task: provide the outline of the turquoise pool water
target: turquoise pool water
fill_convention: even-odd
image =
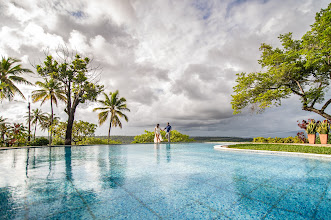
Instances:
[[[7,219],[331,219],[331,161],[301,157],[280,156],[218,151],[213,149],[214,144],[165,144],[157,145],[147,144],[143,145],[56,147],[9,150],[0,150],[0,219]]]

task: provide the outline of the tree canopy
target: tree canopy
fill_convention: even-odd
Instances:
[[[315,21],[310,30],[299,40],[294,40],[291,33],[278,36],[282,44],[282,48],[274,48],[270,45],[263,43],[260,48],[262,52],[261,57],[258,61],[261,66],[265,71],[264,72],[238,73],[231,104],[235,114],[240,113],[245,107],[250,106],[254,109],[256,108],[259,112],[268,107],[281,105],[281,100],[288,98],[292,95],[296,95],[300,97],[303,110],[316,113],[328,119],[331,119],[331,115],[325,111],[331,102],[330,98],[326,96],[330,86],[331,78],[331,62],[330,58],[331,54],[331,3],[328,8],[323,10],[316,14]],[[316,105],[320,103],[320,108]]]

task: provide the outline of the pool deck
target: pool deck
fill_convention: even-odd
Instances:
[[[275,151],[263,150],[259,150],[243,149],[233,148],[229,148],[228,145],[216,145],[215,144],[214,149],[217,150],[233,151],[240,152],[254,153],[265,154],[271,154],[275,155],[275,154],[279,155],[290,156],[301,156],[313,158],[326,158],[331,159],[331,155],[323,154],[304,153],[296,152]],[[331,145],[329,144],[325,145],[317,144],[287,144],[290,145],[297,145],[314,146],[327,147],[331,147]],[[255,143],[258,144],[260,143]]]
[[[252,142],[228,142],[228,143],[232,145],[237,144],[272,144],[289,145],[298,145],[309,146],[326,147],[331,147],[331,144],[317,144],[301,143],[268,143]],[[227,142],[208,142],[206,142],[208,143],[219,144],[223,144]],[[228,145],[224,145],[222,146],[226,146]]]

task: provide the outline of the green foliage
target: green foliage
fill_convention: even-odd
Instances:
[[[27,128],[22,125],[24,124],[20,124],[14,123],[14,125],[5,125],[4,132],[5,130],[4,137],[4,145],[9,146],[14,146],[12,145],[20,146],[26,144],[27,142],[28,135]]]
[[[254,138],[253,141],[253,142],[260,143],[305,143],[297,136],[293,137],[289,137],[283,138],[276,137],[274,138],[268,137],[270,138],[258,137]]]
[[[316,15],[315,22],[312,26],[311,30],[304,35],[301,40],[296,40],[292,39],[292,33],[285,34],[278,36],[282,44],[282,48],[273,48],[272,46],[263,43],[260,48],[262,52],[259,63],[266,72],[238,73],[236,81],[237,85],[233,88],[234,92],[231,103],[235,114],[240,113],[246,106],[251,106],[253,110],[260,112],[268,107],[281,105],[281,100],[288,98],[293,94],[299,96],[301,100],[303,110],[314,112],[326,118],[331,119],[331,115],[327,114],[325,110],[331,102],[329,98],[319,110],[313,106],[318,103],[323,104],[326,92],[329,88],[331,80],[331,46],[330,28],[331,18],[331,3],[327,9],[323,9]]]
[[[93,137],[86,137],[88,138],[83,138],[83,140],[78,142],[77,145],[100,145],[117,144],[121,144],[121,142],[119,141],[109,139],[109,143],[108,140],[108,139],[97,138]]]
[[[61,87],[63,87],[65,91],[65,95],[67,96],[68,106],[73,107],[71,101],[79,103],[83,103],[88,100],[92,101],[96,101],[97,95],[101,93],[103,89],[103,86],[94,84],[88,80],[88,73],[92,70],[88,67],[90,60],[87,56],[83,60],[80,55],[76,54],[76,55],[70,64],[66,62],[60,63],[51,56],[47,56],[43,66],[41,65],[37,65],[37,70],[38,74],[44,77],[49,77],[53,80],[55,80],[62,83]]]
[[[247,149],[258,150],[278,151],[295,152],[307,153],[324,154],[331,154],[331,148],[329,147],[310,146],[300,145],[290,145],[272,144],[239,144],[235,145],[230,145],[229,148]]]
[[[25,99],[24,95],[23,94],[17,87],[14,83],[21,83],[25,84],[32,85],[32,84],[19,75],[22,73],[31,73],[31,70],[23,68],[22,68],[20,64],[15,64],[21,60],[10,58],[5,58],[3,56],[0,62],[0,100],[5,99],[12,100],[16,93],[18,93],[21,97]]]
[[[97,127],[97,125],[95,124],[83,121],[79,120],[81,121],[76,122],[75,120],[73,127],[72,139],[75,143],[76,144],[81,141],[85,138],[88,137],[93,136]]]
[[[329,120],[325,120],[319,123],[318,124],[316,130],[319,134],[328,134],[330,130],[330,125],[328,121]]]
[[[41,138],[37,138],[28,145],[35,146],[44,146],[49,144],[49,140],[43,137],[39,137]]]
[[[81,121],[76,122],[76,120],[73,125],[72,132],[72,139],[75,143],[77,146],[77,143],[82,141],[85,139],[84,138],[93,136],[97,127],[97,125],[95,124],[83,121],[79,120]],[[59,137],[63,139],[65,138],[65,135],[67,127],[67,122],[59,122],[58,124],[54,126],[53,130],[53,134],[55,137]]]
[[[52,139],[52,144],[50,145],[64,145],[64,139],[60,138],[62,137],[56,136]]]
[[[2,118],[4,117],[0,116],[0,146],[4,146],[5,144],[5,135],[7,131],[8,127],[6,122],[7,118]]]
[[[172,130],[170,135],[171,139],[170,141],[173,142],[192,142],[196,141],[192,138],[188,138],[190,137],[187,135],[182,134],[176,130]],[[152,132],[145,130],[145,134],[135,136],[134,141],[131,143],[149,143],[154,142],[154,132]],[[161,131],[161,135],[164,142],[167,142],[166,136],[165,138],[166,133],[165,131]]]
[[[307,135],[308,134],[315,134],[316,132],[317,126],[317,122],[316,124],[315,120],[312,119],[312,121],[311,119],[306,128]]]

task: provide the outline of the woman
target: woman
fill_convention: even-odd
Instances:
[[[163,142],[162,136],[160,132],[161,128],[160,130],[159,124],[157,124],[154,131],[155,135],[154,139],[154,143],[161,143],[162,140]]]

